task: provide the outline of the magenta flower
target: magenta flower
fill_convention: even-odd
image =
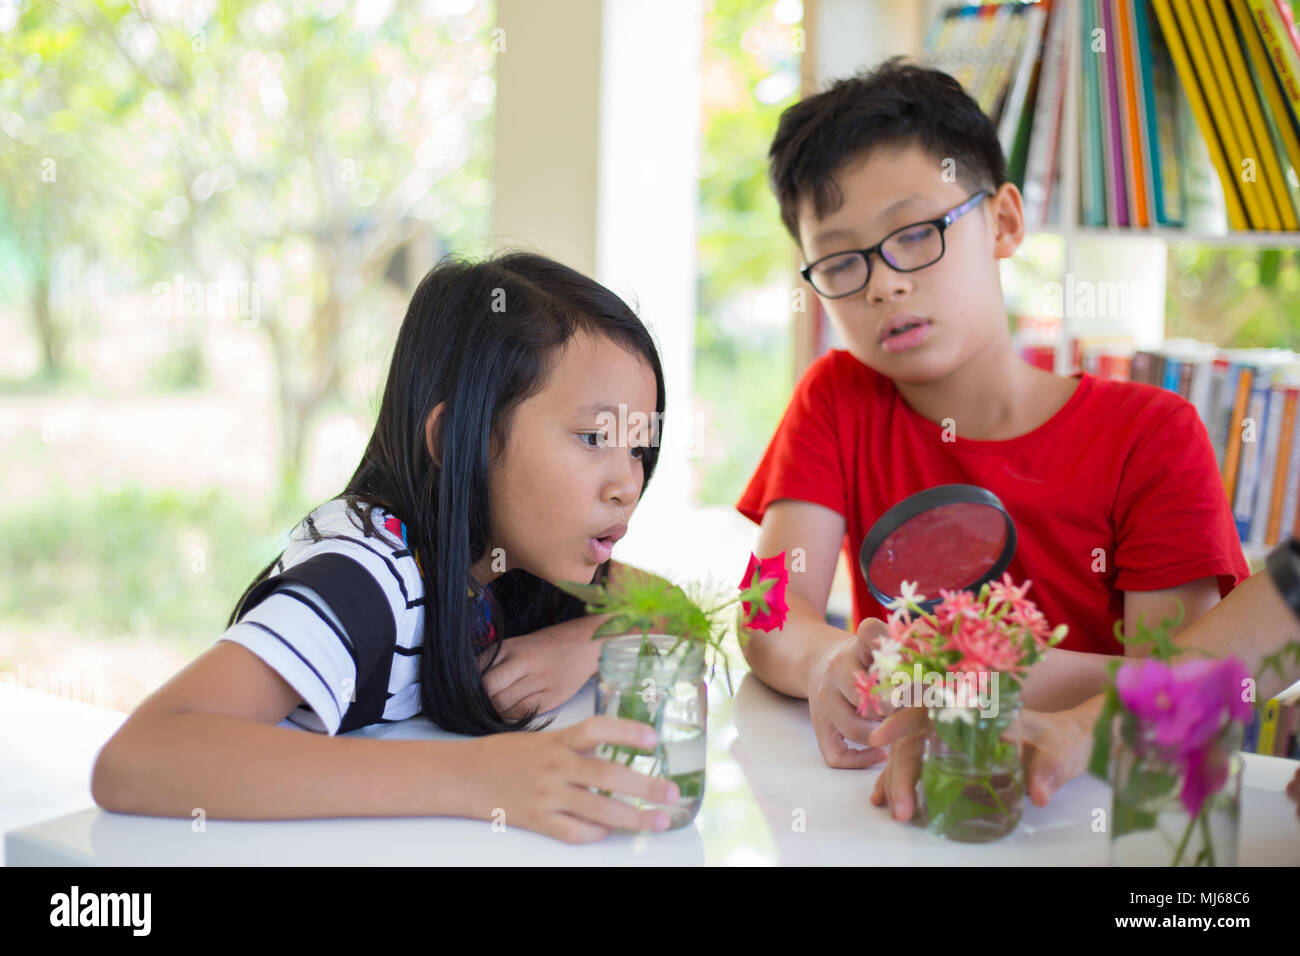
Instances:
[[[1142,736],[1158,749],[1160,758],[1175,765],[1185,779],[1180,798],[1191,816],[1198,815],[1205,798],[1219,788],[1227,774],[1226,756],[1215,743],[1229,722],[1245,722],[1251,716],[1251,705],[1242,694],[1248,674],[1243,663],[1234,657],[1220,660],[1198,658],[1171,665],[1155,659],[1121,666],[1116,674],[1115,687],[1121,703],[1136,717]]]
[[[739,588],[744,592],[754,588],[764,581],[772,580],[774,585],[759,599],[767,604],[764,610],[758,602],[741,601],[745,627],[767,631],[778,630],[782,628],[788,613],[788,605],[785,595],[789,574],[785,564],[786,551],[782,551],[779,555],[759,560],[753,552]]]

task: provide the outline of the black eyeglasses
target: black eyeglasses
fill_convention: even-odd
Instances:
[[[871,273],[870,255],[875,252],[891,268],[899,272],[912,272],[932,265],[941,259],[945,251],[944,233],[955,221],[993,193],[983,189],[940,217],[908,225],[894,231],[870,248],[833,253],[802,267],[799,274],[824,298],[838,298],[854,294],[867,286]]]

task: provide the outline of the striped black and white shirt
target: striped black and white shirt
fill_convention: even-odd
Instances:
[[[421,708],[418,673],[424,628],[424,589],[416,562],[402,540],[392,516],[376,506],[372,516],[376,528],[367,535],[360,518],[339,498],[319,505],[295,530],[273,572],[249,593],[237,622],[218,638],[241,644],[262,659],[301,695],[304,701],[279,724],[334,735],[374,724],[417,716]],[[310,520],[322,538],[314,542],[307,524]]]

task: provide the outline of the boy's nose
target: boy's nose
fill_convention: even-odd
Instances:
[[[883,302],[910,290],[910,277],[905,273],[898,272],[882,259],[878,253],[872,253],[868,282],[863,291],[868,302]]]

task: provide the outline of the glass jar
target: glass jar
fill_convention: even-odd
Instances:
[[[681,792],[677,801],[667,805],[625,796],[620,798],[640,808],[662,810],[669,816],[669,830],[685,826],[693,820],[702,801],[705,786],[707,689],[704,679],[704,654],[702,645],[669,636],[653,634],[606,638],[601,651],[596,699],[596,714],[638,720],[655,728],[659,740],[653,751],[601,744],[596,756],[620,762],[639,772],[673,781]]]
[[[1143,732],[1130,715],[1121,719],[1127,724],[1113,749],[1111,778],[1113,786],[1110,863],[1114,866],[1236,866],[1239,840],[1241,788],[1244,761],[1240,755],[1241,725],[1229,724],[1206,752],[1205,761],[1223,768],[1225,775],[1221,786],[1206,796],[1198,814],[1193,818],[1180,798],[1185,780],[1185,761],[1178,761],[1172,750],[1155,745],[1149,732]]]
[[[986,706],[928,706],[929,723],[922,767],[921,804],[931,833],[957,842],[986,842],[1000,839],[1016,828],[1022,814],[1024,795],[1024,775],[1021,760],[1022,749],[1018,717],[1022,706],[1018,691],[998,694],[995,688]]]

